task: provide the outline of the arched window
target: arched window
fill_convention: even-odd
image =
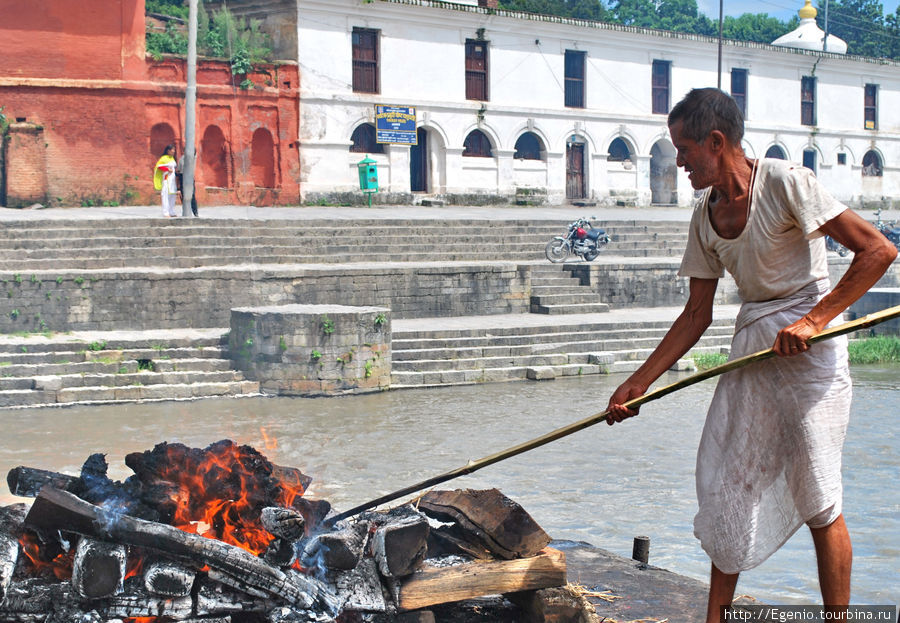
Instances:
[[[608,161],[613,162],[619,162],[630,161],[632,156],[628,143],[620,137],[613,140],[610,144],[608,150]]]
[[[178,145],[175,139],[175,133],[172,127],[167,123],[159,123],[152,126],[150,133],[150,152],[154,162],[163,154],[163,151],[167,145],[172,144]],[[177,152],[181,152],[180,148],[178,148]]]
[[[351,136],[351,143],[350,152],[355,153],[373,153],[384,154],[384,144],[376,143],[376,131],[374,125],[369,123],[365,123],[357,127]]]
[[[463,156],[478,157],[493,157],[492,150],[490,141],[487,136],[481,130],[474,130],[465,138]]]
[[[862,171],[862,176],[872,176],[879,177],[883,176],[883,168],[881,158],[877,152],[873,150],[869,150],[865,154],[862,161],[863,166]]]
[[[200,146],[200,158],[202,177],[208,187],[228,188],[228,153],[224,134],[218,126],[213,125],[206,127]]]
[[[786,155],[781,147],[777,145],[773,145],[766,151],[765,156],[767,158],[772,158],[786,160]]]
[[[808,148],[803,151],[803,160],[802,162],[803,166],[811,170],[816,173],[817,153],[815,149]]]
[[[542,147],[542,143],[539,137],[532,132],[524,132],[518,139],[515,145],[514,159],[537,160],[541,160]]]
[[[256,187],[267,188],[275,188],[274,144],[271,133],[265,128],[259,128],[253,133],[251,145],[251,177]]]

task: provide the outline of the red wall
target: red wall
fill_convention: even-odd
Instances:
[[[42,128],[42,142],[30,141],[27,152],[21,150],[22,141],[10,141],[7,148],[6,185],[8,204],[34,203],[34,187],[41,179],[47,193],[40,202],[53,205],[158,204],[158,195],[152,186],[152,168],[163,146],[151,144],[151,129],[157,126],[156,136],[164,135],[167,124],[181,154],[184,137],[185,59],[174,56],[157,61],[144,57],[144,0],[0,0],[0,57],[12,61],[0,64],[0,105],[11,122],[19,120]],[[298,117],[298,71],[295,63],[264,67],[268,73],[249,76],[257,86],[245,91],[237,86],[244,77],[232,78],[227,62],[201,60],[198,70],[196,145],[206,133],[219,131],[224,138],[218,156],[206,167],[203,163],[211,155],[199,151],[196,192],[200,205],[248,204],[261,205],[295,205],[299,202]],[[261,127],[271,132],[274,154],[269,160],[274,170],[263,176],[252,165],[262,161],[252,155],[253,133]],[[257,188],[254,179],[274,180],[275,188]],[[219,186],[223,179],[216,166],[225,166],[225,187]]]

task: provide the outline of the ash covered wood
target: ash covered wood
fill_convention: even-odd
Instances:
[[[369,522],[359,522],[332,532],[325,532],[314,536],[305,544],[300,563],[309,568],[322,568],[340,570],[350,570],[355,568],[361,559],[369,534]]]
[[[10,470],[7,475],[7,482],[10,492],[14,495],[24,497],[35,497],[43,486],[48,484],[64,490],[70,490],[75,487],[78,481],[78,477],[51,471],[23,466],[19,466]]]
[[[551,539],[522,507],[496,489],[482,490],[431,491],[421,498],[418,505],[420,510],[439,519],[454,522],[471,535],[477,543],[482,545],[501,558],[508,559],[532,556],[548,545]]]
[[[408,515],[396,519],[377,528],[373,538],[373,551],[375,559],[378,563],[379,570],[386,578],[401,578],[414,572],[424,561],[427,551],[427,541],[430,529],[427,518],[419,513],[414,511]]]
[[[27,507],[22,503],[0,508],[0,603],[3,602],[13,577],[17,565],[19,553],[19,537],[21,533],[21,525],[27,512]]]
[[[71,582],[76,593],[84,598],[93,599],[111,596],[122,591],[126,568],[126,550],[123,545],[96,540],[88,537],[82,537],[77,544],[74,558]]]
[[[66,492],[46,486],[37,497],[26,518],[26,524],[39,529],[64,530],[157,551],[194,564],[205,564],[286,602],[308,608],[318,601],[327,610],[333,609],[332,599],[326,588],[313,578],[296,574],[290,575],[268,564],[244,550],[220,541],[185,532],[167,525],[109,513]]]
[[[301,513],[294,509],[275,507],[264,507],[261,512],[261,522],[264,528],[270,533],[275,536],[288,541],[296,541],[302,538],[305,533],[305,519]]]
[[[144,588],[151,594],[169,597],[181,597],[189,595],[197,575],[196,571],[190,567],[167,560],[158,560],[146,564],[143,573]]]

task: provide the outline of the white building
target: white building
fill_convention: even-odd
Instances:
[[[438,0],[298,0],[297,44],[301,86],[300,119],[301,193],[304,201],[360,197],[357,163],[368,154],[378,162],[380,201],[418,202],[430,197],[465,203],[508,201],[531,190],[551,203],[583,199],[603,203],[688,205],[694,195],[686,175],[677,170],[665,120],[670,107],[692,88],[718,85],[718,42],[714,38],[498,10],[481,5],[493,1],[445,2]],[[835,196],[852,204],[900,197],[900,63],[882,59],[726,40],[722,46],[721,84],[746,110],[745,150],[750,157],[779,156],[809,165]],[[373,122],[376,105],[415,107],[419,145],[376,144]]]

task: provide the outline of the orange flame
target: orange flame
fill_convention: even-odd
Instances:
[[[57,555],[51,560],[46,560],[46,556],[42,551],[41,544],[35,535],[29,532],[24,532],[19,540],[21,550],[25,555],[26,566],[28,574],[39,575],[51,572],[58,580],[66,580],[71,579],[74,556],[74,551],[63,552]]]
[[[123,619],[123,623],[154,623],[159,619],[156,617],[127,617]]]
[[[229,444],[212,446],[204,452],[205,461],[190,461],[188,457],[174,456],[160,475],[167,481],[175,483],[177,488],[173,493],[174,508],[172,525],[186,531],[221,540],[244,549],[256,555],[263,554],[274,537],[261,527],[260,512],[264,501],[274,498],[277,504],[288,507],[304,492],[303,485],[289,473],[282,476],[266,470],[264,464],[271,466],[261,455],[244,446]],[[267,478],[260,479],[260,471],[267,474]]]

